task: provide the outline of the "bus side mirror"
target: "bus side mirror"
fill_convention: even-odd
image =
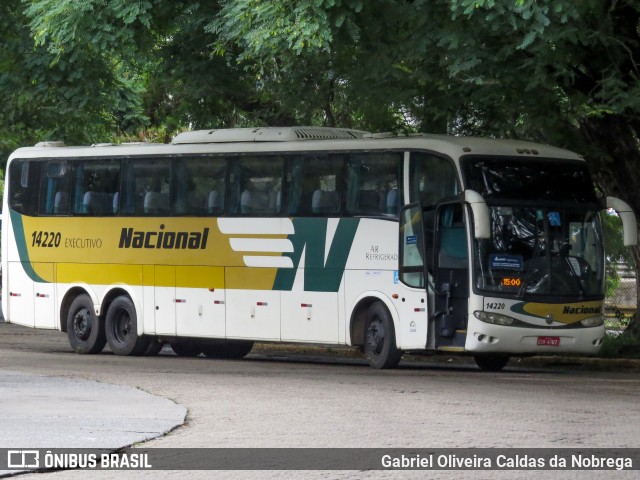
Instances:
[[[616,211],[622,222],[623,228],[624,246],[636,246],[638,243],[638,234],[636,218],[632,208],[624,201],[615,197],[606,197],[606,208],[611,208]]]
[[[464,199],[466,203],[470,205],[473,214],[474,234],[475,239],[491,239],[490,216],[489,209],[483,197],[477,192],[473,190],[464,190]]]

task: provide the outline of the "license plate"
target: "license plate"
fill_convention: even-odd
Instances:
[[[537,345],[540,346],[559,346],[560,344],[560,337],[556,336],[539,336],[537,339]]]

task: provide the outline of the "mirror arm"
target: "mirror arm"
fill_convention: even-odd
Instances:
[[[624,246],[636,246],[638,243],[638,232],[636,218],[632,208],[624,201],[615,197],[606,197],[604,207],[614,209],[622,221],[624,233]]]

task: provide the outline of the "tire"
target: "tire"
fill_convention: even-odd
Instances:
[[[214,339],[203,341],[202,350],[205,356],[209,358],[226,359],[240,359],[246,356],[250,352],[253,347],[254,343],[253,341],[236,340],[219,340]]]
[[[485,371],[489,371],[496,372],[501,370],[505,367],[508,362],[510,358],[508,355],[496,354],[490,354],[486,355],[478,355],[474,357],[475,361],[479,368]]]
[[[141,354],[144,356],[154,356],[158,354],[162,349],[165,343],[159,342],[157,338],[152,336],[153,337],[148,337],[148,344],[146,350]]]
[[[401,359],[402,353],[396,346],[396,341],[395,332],[391,315],[382,302],[377,302],[368,307],[366,327],[364,342],[365,351],[371,367],[378,369],[395,368]]]
[[[113,353],[117,355],[139,355],[143,354],[149,345],[149,339],[152,337],[138,336],[137,331],[137,316],[134,304],[128,296],[119,296],[112,302],[107,311],[105,325],[105,331],[108,344]]]
[[[170,344],[171,348],[176,355],[182,357],[195,357],[199,356],[202,351],[201,346],[194,341],[177,341]]]
[[[102,320],[96,316],[93,303],[88,294],[82,294],[75,298],[70,307],[67,317],[67,333],[70,345],[74,352],[81,354],[96,354],[101,352],[106,344],[106,340],[104,326]]]

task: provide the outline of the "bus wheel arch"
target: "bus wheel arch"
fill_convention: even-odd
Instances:
[[[78,285],[69,289],[65,294],[60,305],[60,330],[63,332],[67,332],[67,319],[71,305],[76,299],[78,297],[82,295],[87,295],[91,300],[94,307],[98,303],[97,298],[90,289],[80,285]]]

